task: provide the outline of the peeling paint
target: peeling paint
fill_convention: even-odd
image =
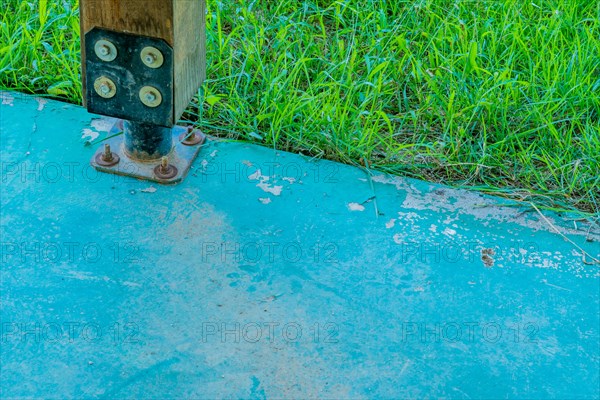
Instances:
[[[386,228],[389,229],[393,228],[395,225],[396,219],[390,219],[386,224]]]
[[[404,242],[405,236],[401,234],[398,233],[393,236],[394,243],[395,242],[397,244],[403,244]]]
[[[265,192],[270,193],[276,196],[282,195],[281,194],[283,187],[284,186],[272,185],[268,184],[264,182],[259,182],[256,186],[263,190]]]
[[[258,180],[262,178],[262,173],[260,169],[257,170],[257,171],[250,175],[248,177],[249,180]]]
[[[86,128],[85,127],[82,131],[82,135],[81,138],[85,140],[85,139],[90,138],[87,140],[92,141],[93,141],[99,137],[99,133],[90,129]]]
[[[5,105],[14,106],[14,98],[10,93],[6,92],[0,92],[0,98],[2,101],[2,105]]]
[[[41,111],[45,108],[45,104],[49,101],[43,98],[36,98],[36,100],[38,103],[37,111]]]
[[[271,198],[259,198],[259,200],[261,203],[266,205],[271,203],[272,202]]]
[[[90,125],[91,129],[89,128],[85,128],[81,131],[82,135],[81,137],[83,140],[88,139],[88,141],[93,141],[97,139],[101,133],[110,131],[114,125],[117,119],[111,118],[96,118],[91,121]]]
[[[248,176],[248,179],[252,181],[261,180],[256,186],[263,190],[264,192],[272,194],[276,196],[280,196],[283,189],[283,186],[279,185],[274,185],[265,183],[270,180],[269,176],[262,175],[260,168],[256,172]]]
[[[94,129],[99,132],[109,132],[112,128],[116,122],[116,118],[110,118],[106,117],[108,118],[96,118],[92,120],[90,125]]]
[[[462,189],[444,188],[444,196],[431,197],[430,192],[417,190],[410,182],[408,178],[389,176],[384,174],[371,177],[373,182],[394,186],[406,195],[401,207],[405,210],[409,209],[437,213],[449,214],[444,221],[445,224],[450,224],[458,220],[460,215],[468,215],[483,221],[483,225],[487,226],[491,221],[516,223],[521,226],[533,229],[554,232],[551,226],[540,218],[528,218],[521,213],[522,209],[518,207],[511,207],[507,205],[516,204],[505,200],[506,205],[498,203],[482,194]],[[567,226],[565,222],[549,215],[544,215],[554,226],[562,228],[560,233],[584,236],[588,235],[588,230]],[[589,233],[595,240],[600,240],[600,233]],[[438,185],[428,184],[433,192]]]
[[[457,234],[456,230],[448,228],[445,228],[443,232],[442,233],[447,236],[453,236]]]
[[[349,203],[347,206],[350,211],[361,211],[361,212],[365,210],[365,207],[361,204],[353,202],[354,203]]]

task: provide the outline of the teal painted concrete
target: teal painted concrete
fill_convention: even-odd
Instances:
[[[2,327],[0,384],[3,397],[110,398],[423,398],[599,398],[599,266],[584,263],[579,249],[556,234],[540,216],[499,199],[413,180],[374,174],[371,183],[363,170],[328,162],[314,162],[302,157],[246,144],[211,141],[204,147],[185,183],[169,188],[119,176],[98,174],[87,164],[98,145],[84,146],[86,141],[110,128],[110,121],[95,119],[79,107],[6,92],[1,94],[1,319]],[[547,218],[576,244],[598,258],[599,228],[547,213]]]

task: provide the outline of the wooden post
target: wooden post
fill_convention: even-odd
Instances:
[[[80,0],[82,55],[82,75],[84,94],[84,101],[90,112],[141,122],[171,127],[176,123],[205,79],[206,65],[205,0]]]

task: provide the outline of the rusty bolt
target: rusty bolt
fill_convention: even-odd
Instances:
[[[168,157],[164,156],[161,159],[161,163],[154,168],[154,172],[157,178],[162,179],[171,179],[178,175],[178,169],[173,165],[169,164]]]
[[[112,152],[109,144],[104,144],[104,151],[99,151],[95,157],[95,161],[98,165],[106,167],[111,167],[119,163],[120,159],[118,155],[113,153]]]
[[[204,143],[205,137],[201,132],[197,131],[194,127],[190,125],[187,128],[186,132],[182,133],[179,137],[180,142],[185,145],[190,146]]]
[[[109,162],[113,160],[113,155],[111,151],[110,146],[109,144],[105,144],[104,147],[104,152],[102,156],[102,159],[105,161]]]

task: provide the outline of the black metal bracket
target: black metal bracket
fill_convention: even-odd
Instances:
[[[87,89],[86,93],[87,107],[90,112],[124,119],[167,127],[174,125],[174,68],[173,49],[164,40],[112,31],[95,27],[85,35],[85,53]],[[150,53],[147,49],[154,49]]]

